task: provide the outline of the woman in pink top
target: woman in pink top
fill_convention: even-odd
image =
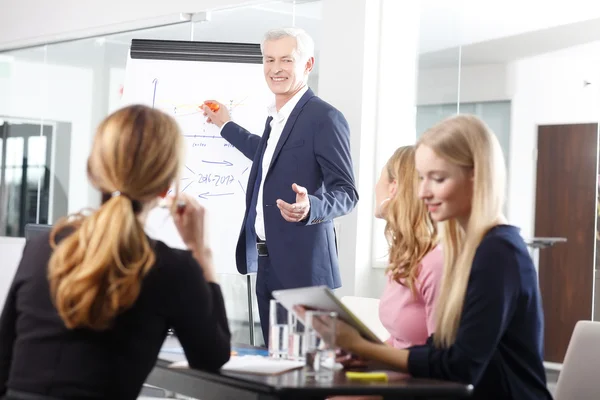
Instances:
[[[376,209],[375,216],[386,220],[385,234],[389,245],[389,265],[386,271],[387,284],[380,301],[379,314],[381,322],[391,335],[387,343],[397,348],[404,348],[425,343],[427,339],[435,330],[435,303],[443,269],[443,257],[441,249],[437,242],[437,231],[424,204],[417,196],[418,184],[418,177],[415,167],[415,146],[404,146],[396,150],[383,169],[376,187]]]
[[[405,146],[397,149],[383,169],[375,188],[376,204],[375,217],[386,220],[385,234],[389,245],[389,265],[386,271],[386,287],[380,300],[379,311],[380,320],[391,336],[385,343],[397,348],[405,348],[415,345],[424,344],[435,328],[434,306],[443,269],[443,258],[441,249],[437,244],[437,230],[424,204],[418,197],[418,177],[415,166],[415,146]],[[380,396],[335,396],[327,400],[380,400]],[[349,366],[363,365],[364,361],[355,361],[350,357],[345,360],[339,359]]]

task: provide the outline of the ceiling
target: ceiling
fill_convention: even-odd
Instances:
[[[546,29],[504,37],[463,46],[457,46],[437,51],[422,53],[419,60],[419,65],[421,69],[451,67],[457,66],[460,57],[461,65],[488,64],[501,64],[520,59],[551,52],[600,40],[600,18],[564,25]]]
[[[546,13],[539,13],[539,18],[529,18],[535,0],[520,1],[504,0],[502,8],[494,3],[471,0],[421,0],[423,8],[421,16],[419,48],[419,65],[421,69],[458,66],[459,56],[463,65],[478,64],[503,63],[594,41],[600,40],[600,1],[597,9],[570,10],[546,6]],[[307,30],[315,40],[317,53],[320,35],[322,0],[296,0],[296,4],[288,0],[259,5],[214,11],[207,22],[185,23],[111,35],[101,38],[86,39],[11,52],[19,58],[73,66],[106,64],[117,67],[124,67],[131,39],[136,38],[176,40],[193,40],[244,42],[259,42],[264,32],[273,27],[297,25]],[[583,0],[570,0],[569,4],[577,5]],[[523,4],[517,13],[515,7]],[[580,22],[585,15],[589,19]]]
[[[555,2],[544,0],[508,0],[498,1],[466,0],[418,0],[421,6],[420,31],[420,48],[422,53],[426,53],[523,34],[592,19],[600,18],[600,2],[593,0],[574,0]]]

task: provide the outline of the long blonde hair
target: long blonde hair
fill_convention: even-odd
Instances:
[[[423,145],[429,147],[440,157],[451,163],[473,172],[473,187],[470,214],[466,233],[455,218],[442,222],[440,227],[444,252],[444,272],[438,302],[434,343],[440,347],[449,347],[454,343],[459,325],[472,264],[476,250],[485,234],[498,223],[504,203],[506,172],[502,151],[496,137],[483,121],[474,116],[466,115],[458,115],[442,121],[425,132],[418,142],[417,147]]]
[[[397,188],[395,194],[387,203],[383,215],[386,221],[385,233],[389,248],[389,264],[385,273],[391,273],[394,280],[410,289],[414,297],[416,293],[415,282],[418,276],[420,261],[435,247],[437,240],[437,228],[431,219],[423,202],[418,199],[418,177],[415,166],[415,146],[405,146],[397,149],[385,166],[390,182],[397,181]]]
[[[97,129],[87,167],[88,177],[93,185],[102,192],[106,200],[98,210],[88,215],[81,213],[66,217],[57,222],[51,234],[50,240],[54,250],[48,265],[48,276],[52,297],[57,311],[67,328],[88,328],[99,330],[108,328],[117,315],[133,305],[139,295],[142,281],[155,262],[155,255],[137,215],[146,203],[154,201],[161,193],[165,193],[178,176],[183,152],[183,140],[176,122],[170,116],[145,106],[133,105],[119,110],[108,116]],[[58,242],[57,236],[65,230],[71,233]]]

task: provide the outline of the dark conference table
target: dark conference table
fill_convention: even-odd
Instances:
[[[461,399],[470,397],[473,389],[472,385],[425,379],[417,379],[401,373],[388,372],[388,382],[364,382],[347,380],[344,371],[337,371],[332,383],[320,383],[304,376],[304,371],[299,369],[278,375],[267,376],[226,372],[219,373],[179,368],[169,368],[171,362],[184,359],[184,355],[161,352],[155,367],[147,379],[147,383],[173,392],[203,400],[241,400],[252,399],[256,400],[295,399],[301,400],[322,399],[337,395],[379,395],[386,399]]]

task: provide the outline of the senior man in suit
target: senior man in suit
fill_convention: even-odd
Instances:
[[[355,186],[350,147],[350,136],[348,124],[341,112],[315,95],[307,85],[308,77],[314,66],[314,42],[306,32],[297,28],[282,28],[267,32],[261,45],[265,79],[275,98],[262,136],[255,135],[233,122],[225,106],[215,101],[209,102],[220,105],[218,111],[204,105],[204,113],[208,121],[221,127],[221,135],[253,162],[249,177],[244,220],[236,250],[237,269],[241,274],[257,271],[256,291],[263,337],[268,344],[269,306],[272,291],[276,290],[310,286],[325,285],[333,289],[341,286],[333,219],[351,212],[359,200]]]

